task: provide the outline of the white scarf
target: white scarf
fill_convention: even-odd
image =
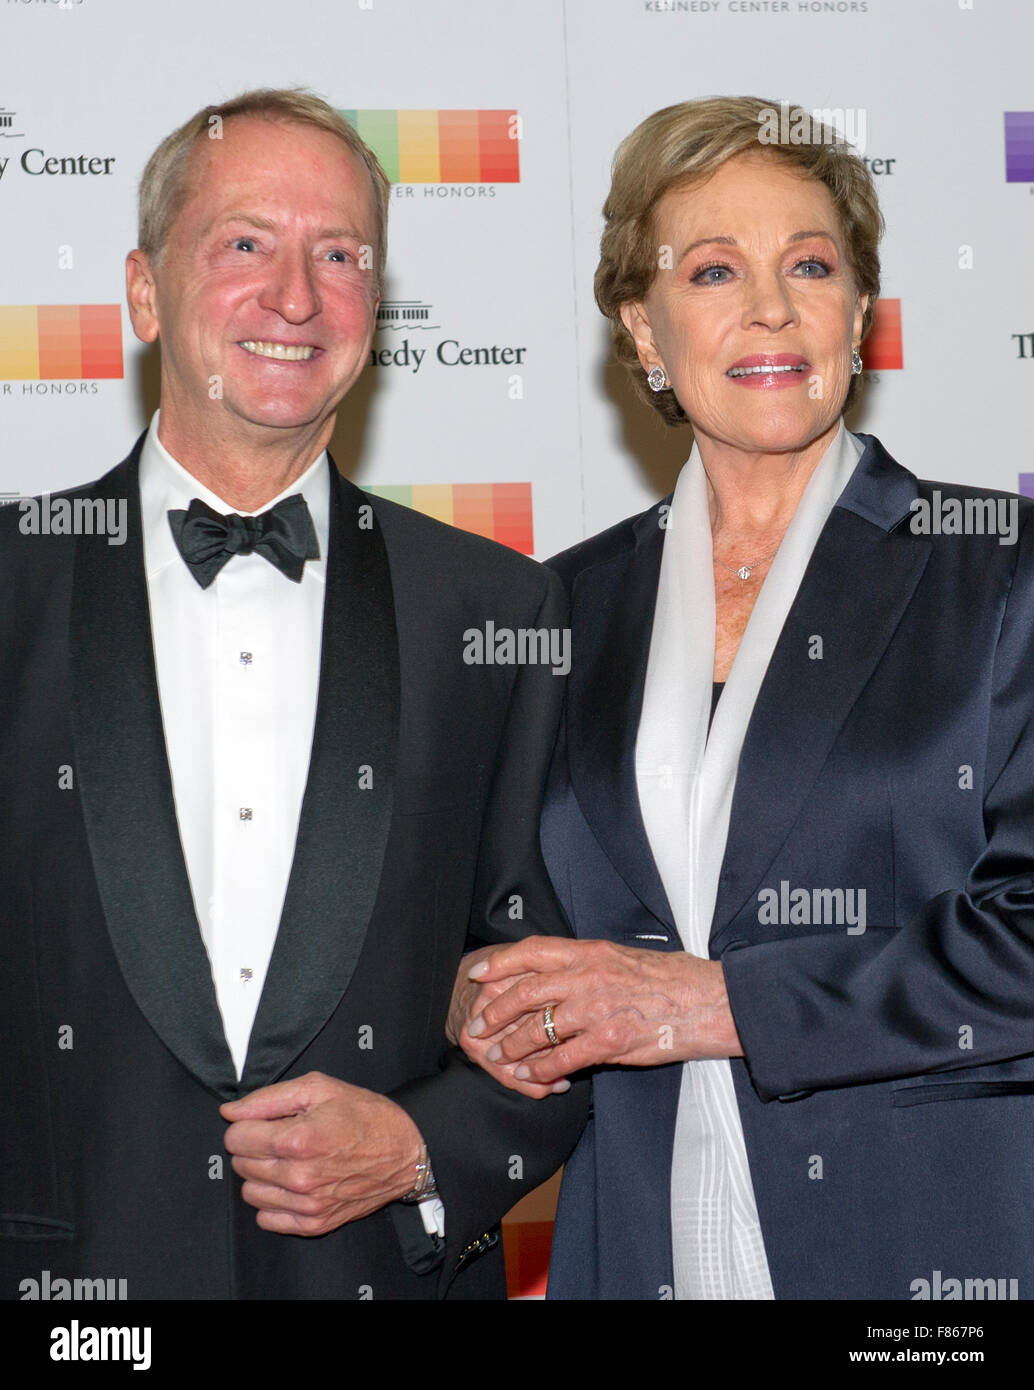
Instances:
[[[810,478],[755,603],[708,734],[716,632],[712,542],[706,477],[696,443],[677,481],[664,541],[636,756],[637,791],[647,837],[686,952],[706,958],[741,748],[765,672],[821,531],[862,456],[863,447],[842,424]],[[711,1060],[684,1064],[673,1156],[671,1195],[675,1296],[686,1299],[769,1299],[773,1297],[729,1061]]]

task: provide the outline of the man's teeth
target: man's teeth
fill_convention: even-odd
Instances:
[[[281,343],[277,343],[258,341],[244,341],[239,345],[249,352],[256,355],[290,361],[303,361],[308,360],[313,356],[315,349],[312,345],[288,345]]]
[[[770,374],[784,372],[804,372],[806,364],[792,365],[759,365],[751,367],[732,367],[727,372],[728,376],[739,377],[751,374]]]

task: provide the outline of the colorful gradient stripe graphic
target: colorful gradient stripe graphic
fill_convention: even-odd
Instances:
[[[510,110],[341,110],[342,114],[375,152],[391,183],[519,182],[519,141],[515,135],[517,112]]]
[[[502,1228],[507,1279],[507,1295],[509,1299],[526,1298],[545,1298],[553,1233],[553,1222],[549,1220],[519,1222],[504,1222]]]
[[[28,305],[0,306],[0,379],[121,378],[123,374],[121,307],[115,305]]]
[[[1034,182],[1034,112],[1029,111],[1004,112],[1005,129],[1006,178],[1007,182]]]
[[[877,302],[869,334],[860,347],[865,371],[903,369],[902,321],[901,300],[880,298]]]
[[[524,554],[531,555],[534,549],[531,483],[477,483],[473,484],[446,484],[375,486],[365,489],[375,495],[411,508],[459,528],[507,545]]]

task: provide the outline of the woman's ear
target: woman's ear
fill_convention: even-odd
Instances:
[[[860,294],[857,298],[855,312],[852,340],[853,344],[859,344],[861,340],[864,317],[870,298],[869,294]]]
[[[641,302],[629,302],[620,306],[620,313],[622,321],[634,342],[639,360],[645,371],[649,371],[654,367],[665,367],[654,343],[653,334],[644,306]]]

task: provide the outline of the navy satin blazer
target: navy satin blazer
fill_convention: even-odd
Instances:
[[[976,489],[920,481],[864,434],[865,452],[825,525],[770,662],[744,742],[710,941],[710,956],[722,960],[745,1058],[731,1064],[776,1298],[912,1299],[955,1278],[970,1296],[1034,1296],[1034,532],[1029,500],[1015,499],[1019,541],[1001,545],[997,535],[913,534],[912,501],[977,497]],[[656,506],[554,559],[571,596],[574,664],[541,827],[547,864],[577,935],[673,952],[682,948],[638,811],[634,758],[663,538]],[[603,1068],[594,1078],[594,1114],[565,1173],[554,1241],[550,1297],[651,1298],[671,1297],[670,1174],[681,1065],[648,1069]],[[784,910],[791,892],[800,889],[866,890],[866,928],[799,918],[828,915]]]

